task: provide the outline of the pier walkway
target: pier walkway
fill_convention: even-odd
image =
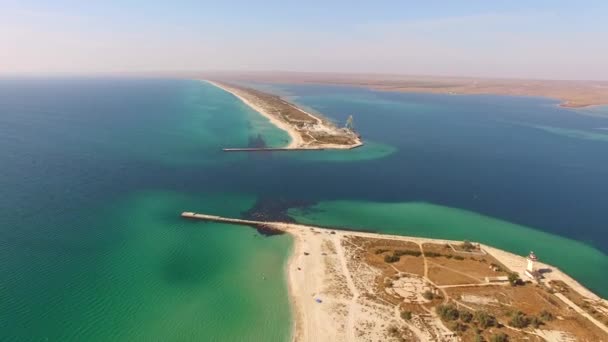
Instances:
[[[223,148],[222,150],[225,152],[261,152],[284,151],[313,151],[336,150],[350,150],[358,148],[364,145],[363,141],[352,145],[342,145],[344,146],[327,144],[318,146],[309,146],[311,145],[296,147],[257,147],[235,148]]]
[[[196,219],[208,221],[237,224],[243,225],[264,226],[273,223],[271,222],[266,222],[260,221],[248,220],[233,218],[228,218],[219,216],[203,214],[192,212],[184,212],[180,215],[185,218]]]
[[[308,148],[304,147],[300,147],[290,148],[286,147],[284,148],[223,148],[222,150],[225,152],[258,152],[281,151],[314,151],[325,150],[325,148],[318,148],[312,147]]]

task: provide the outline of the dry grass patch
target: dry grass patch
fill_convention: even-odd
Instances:
[[[445,285],[455,285],[477,283],[481,283],[485,282],[485,277],[491,277],[507,275],[506,268],[490,255],[481,255],[455,251],[447,244],[438,244],[424,243],[423,249],[429,263],[429,278],[438,284]],[[492,265],[498,266],[502,271],[494,271]]]
[[[542,286],[528,284],[514,287],[507,286],[471,287],[451,288],[445,290],[450,297],[467,305],[477,310],[483,310],[496,317],[499,322],[505,325],[513,325],[514,317],[520,313],[526,321],[524,330],[530,332],[535,328],[535,322],[541,322],[537,329],[561,331],[577,337],[582,341],[595,341],[608,340],[608,336],[589,321],[572,310],[559,299]],[[463,296],[475,296],[492,300],[489,304],[475,303],[462,301]],[[512,334],[510,330],[505,333]]]
[[[424,262],[421,256],[417,257],[413,255],[403,253],[420,253],[420,248],[416,243],[405,241],[400,241],[381,239],[377,239],[357,237],[351,237],[349,241],[361,248],[358,252],[362,261],[363,259],[369,265],[384,271],[388,271],[389,275],[394,274],[395,268],[401,272],[409,273],[424,276]],[[399,260],[392,262],[388,262],[384,259],[388,256],[395,256]]]
[[[443,267],[434,263],[430,262],[428,268],[428,278],[436,284],[440,286],[443,285],[455,285],[478,284],[483,282],[480,279],[456,272],[445,267]]]

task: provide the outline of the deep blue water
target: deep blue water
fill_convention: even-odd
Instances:
[[[296,95],[293,100],[320,111],[341,124],[350,114],[354,115],[356,126],[366,139],[398,147],[395,153],[383,159],[365,163],[326,166],[321,170],[315,165],[303,165],[289,171],[301,175],[313,172],[323,183],[335,185],[315,189],[313,198],[353,198],[377,201],[424,201],[473,211],[583,241],[608,254],[608,203],[605,199],[608,194],[608,132],[597,128],[608,127],[608,109],[605,117],[583,115],[574,110],[560,108],[557,101],[541,98],[482,95],[476,96],[458,96],[383,92],[351,87],[292,85],[279,85],[280,92]],[[305,185],[293,184],[299,193],[310,193]],[[589,133],[594,138],[572,135]],[[543,128],[556,128],[550,132]]]
[[[606,233],[608,181],[608,132],[596,128],[608,127],[608,118],[579,115],[575,111],[558,108],[555,101],[546,99],[497,96],[452,96],[380,92],[348,87],[279,85],[281,90],[299,96],[294,100],[324,113],[337,122],[344,122],[348,115],[354,114],[356,126],[366,139],[395,147],[398,151],[384,158],[353,163],[320,162],[302,162],[297,158],[263,157],[264,163],[256,163],[256,157],[247,158],[247,168],[204,165],[204,175],[189,166],[171,169],[178,179],[193,179],[197,185],[185,185],[159,172],[166,164],[147,170],[151,161],[137,154],[141,152],[171,155],[173,151],[165,146],[149,145],[148,126],[166,124],[180,119],[179,111],[185,108],[182,97],[167,99],[165,93],[179,88],[183,81],[147,80],[57,80],[51,81],[0,81],[0,117],[2,165],[0,171],[1,187],[11,196],[2,196],[0,208],[23,210],[28,207],[63,206],[67,200],[79,202],[85,188],[99,195],[130,186],[145,188],[152,183],[158,187],[201,188],[312,200],[352,198],[379,201],[424,201],[475,211],[590,243],[604,252],[608,252],[608,237]],[[562,128],[587,132],[607,137],[604,141],[572,137],[543,130],[536,126]],[[189,147],[179,152],[196,160],[197,153],[223,158],[214,146]],[[309,182],[291,182],[291,177],[265,177],[265,182],[252,182],[268,172],[286,174],[304,180],[313,176],[322,186],[311,188]],[[28,195],[42,186],[46,195],[32,202]],[[58,203],[53,196],[62,193],[71,194]],[[228,131],[231,127],[218,125],[218,129]],[[82,173],[94,173],[83,179]]]

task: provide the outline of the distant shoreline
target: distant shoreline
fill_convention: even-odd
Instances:
[[[399,75],[327,73],[303,72],[251,72],[245,73],[227,72],[221,74],[226,80],[267,82],[272,83],[297,83],[324,84],[353,86],[385,91],[420,93],[475,95],[491,94],[496,95],[519,96],[535,96],[551,98],[560,101],[559,107],[576,109],[597,105],[608,105],[608,81],[543,80],[509,79],[499,79],[464,77],[417,76]]]

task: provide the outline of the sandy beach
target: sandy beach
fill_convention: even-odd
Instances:
[[[233,95],[248,106],[256,111],[265,117],[274,125],[280,129],[288,133],[290,137],[291,141],[285,148],[296,148],[302,146],[303,142],[300,136],[296,130],[292,127],[286,123],[278,119],[273,115],[269,114],[264,108],[250,101],[246,98],[242,96],[240,92],[237,89],[220,84],[212,81],[207,80],[205,81]]]
[[[288,281],[295,319],[294,341],[330,341],[383,340],[387,338],[385,331],[387,326],[401,324],[397,310],[390,305],[384,305],[367,300],[360,293],[365,292],[366,284],[355,284],[352,276],[354,265],[350,265],[342,243],[344,238],[353,236],[413,242],[417,244],[430,243],[438,244],[459,243],[461,241],[442,240],[358,232],[349,232],[290,224],[286,224],[281,227],[287,232],[294,236],[294,249],[288,264]],[[557,268],[540,262],[538,267],[549,268],[553,271],[545,275],[545,281],[554,280],[561,280],[590,301],[598,301],[608,305],[608,301],[599,297],[572,278]],[[520,274],[521,279],[526,279],[524,272],[527,258],[481,244],[481,248],[494,257],[511,270]],[[436,319],[427,321],[434,325],[435,332],[430,333],[412,323],[407,326],[418,339],[423,341],[430,340],[456,341],[458,339],[450,337],[450,331]],[[332,291],[332,286],[339,282],[347,283],[348,292],[340,292]],[[334,262],[329,261],[332,248],[327,246],[333,246],[335,250]],[[315,302],[317,298],[322,299],[321,303]],[[368,326],[363,331],[360,326]],[[574,310],[583,311],[575,306]],[[366,282],[373,281],[370,277]],[[603,331],[608,332],[604,325]]]
[[[266,118],[278,128],[288,133],[290,137],[290,143],[281,149],[289,150],[290,149],[297,150],[352,149],[364,145],[355,133],[343,128],[339,128],[327,121],[317,116],[273,95],[263,93],[256,90],[234,86],[227,84],[209,80],[205,81],[233,95],[245,104]]]
[[[352,241],[359,239],[373,239],[409,244],[421,249],[428,244],[442,246],[462,244],[458,241],[337,230],[299,224],[276,222],[264,222],[225,218],[193,213],[182,213],[183,217],[264,227],[290,234],[294,240],[292,253],[287,264],[287,279],[294,320],[293,341],[367,341],[386,340],[392,337],[386,332],[397,328],[413,340],[428,341],[458,341],[457,337],[437,316],[434,310],[429,310],[407,322],[400,318],[401,306],[382,299],[374,285],[379,275],[378,270],[363,262],[358,254],[362,248]],[[552,270],[544,275],[543,284],[559,281],[564,283],[587,303],[601,310],[608,307],[608,302],[595,294],[556,267],[539,262],[537,268]],[[431,280],[436,261],[425,258],[423,274],[412,279],[420,281],[420,285],[410,284],[422,291],[424,282],[444,293],[447,301],[447,291],[463,287],[474,288],[511,288],[508,284],[477,283],[458,285],[439,284]],[[490,246],[479,244],[480,254],[497,261],[511,272],[518,273],[521,279],[530,279],[525,276],[526,258]],[[586,313],[576,304],[559,293],[555,296],[562,301],[561,306],[581,314],[598,334],[608,333],[608,327]],[[538,330],[525,333],[543,338],[559,334],[554,330]]]

